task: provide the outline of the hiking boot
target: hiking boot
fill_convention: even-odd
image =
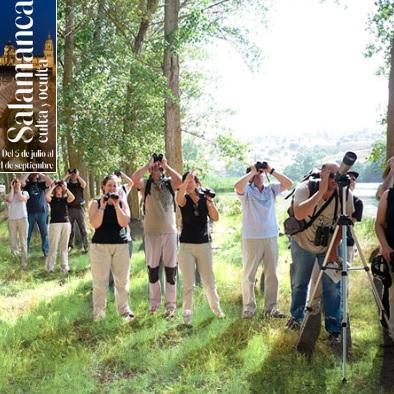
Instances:
[[[163,315],[163,318],[168,319],[170,319],[174,317],[176,312],[176,309],[174,308],[167,308]]]
[[[267,318],[279,318],[281,319],[286,318],[286,315],[278,309],[272,309],[271,311],[267,311],[264,313],[264,317]]]
[[[254,315],[255,313],[249,310],[244,310],[246,311],[243,311],[242,315],[242,319],[251,319]]]
[[[295,319],[296,318],[290,317],[286,324],[286,328],[290,330],[297,331],[299,331],[301,327],[301,326],[300,322]]]
[[[149,311],[149,312],[151,315],[155,315],[158,311],[159,310],[159,306],[150,306]]]

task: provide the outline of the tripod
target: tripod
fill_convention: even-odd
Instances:
[[[315,307],[312,306],[321,280],[325,270],[330,269],[340,270],[337,268],[327,266],[330,264],[328,260],[338,235],[340,228],[342,231],[342,241],[340,249],[342,261],[341,272],[341,280],[340,293],[342,316],[341,326],[342,342],[342,382],[346,383],[347,369],[347,350],[349,338],[348,339],[349,319],[348,286],[349,275],[350,270],[364,270],[367,274],[375,300],[379,309],[381,318],[388,324],[388,320],[387,315],[375,285],[368,265],[364,256],[352,225],[352,221],[346,213],[346,207],[347,193],[350,182],[349,178],[345,175],[339,175],[336,179],[338,185],[341,202],[341,214],[338,219],[322,265],[316,282],[312,290],[307,304],[305,310],[305,316],[302,325],[299,340],[297,346],[297,350],[305,353],[304,344],[309,341],[304,338],[304,333],[312,317],[316,315]],[[349,227],[362,262],[362,267],[349,268],[347,262],[347,232]],[[320,328],[320,314],[318,322]]]

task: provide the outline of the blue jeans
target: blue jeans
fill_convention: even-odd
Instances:
[[[310,281],[313,268],[316,258],[321,267],[324,260],[325,254],[317,254],[311,253],[300,247],[295,240],[291,240],[291,247],[292,260],[291,271],[291,288],[292,292],[291,309],[290,311],[293,318],[299,321],[303,320],[307,295],[308,285]],[[322,277],[323,295],[323,303],[325,314],[325,324],[326,330],[330,333],[339,333],[341,329],[341,316],[340,293],[340,281],[337,283],[333,282],[324,272]]]
[[[47,223],[47,219],[48,215],[47,212],[41,212],[39,213],[28,213],[28,221],[29,225],[28,234],[28,240],[27,238],[28,247],[30,247],[30,243],[35,223],[37,223],[40,233],[41,237],[42,251],[47,254],[49,250],[48,230]]]

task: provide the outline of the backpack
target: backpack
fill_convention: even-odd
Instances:
[[[145,187],[144,193],[144,197],[142,203],[142,207],[143,213],[145,216],[145,204],[147,195],[150,193],[151,187],[153,180],[151,176],[150,176],[147,181]],[[171,184],[171,178],[162,178],[162,180],[170,193],[172,195],[174,208],[174,212],[176,212],[175,192],[174,191]]]
[[[331,196],[321,207],[318,212],[314,213],[308,222],[305,219],[301,220],[297,220],[294,215],[294,198],[295,188],[285,199],[290,198],[288,197],[293,196],[290,206],[287,211],[289,216],[284,222],[284,226],[285,234],[290,235],[294,235],[305,230],[311,226],[315,220],[319,217],[321,213],[330,203],[334,197],[337,198],[337,192],[334,192]],[[309,194],[308,198],[315,194],[319,189],[320,182],[316,180],[309,180],[308,184]],[[337,199],[336,201],[335,213],[337,210]]]

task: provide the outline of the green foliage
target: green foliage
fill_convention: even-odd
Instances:
[[[249,148],[248,144],[237,140],[231,132],[227,132],[217,136],[215,142],[215,148],[220,158],[225,164],[227,170],[233,168],[235,163],[236,168],[242,167],[241,168],[245,167],[247,154],[249,153]]]
[[[386,62],[386,67],[389,63],[390,55],[390,49],[394,44],[394,4],[393,0],[378,0],[374,2],[376,9],[373,15],[370,15],[368,23],[368,27],[374,39],[374,41],[369,44],[365,55],[370,57],[377,53],[383,52]]]
[[[314,168],[319,164],[321,164],[321,156],[314,152],[305,150],[302,152],[297,152],[294,159],[293,163],[285,167],[283,171],[291,179],[295,181],[299,181]]]
[[[373,145],[371,153],[368,158],[368,160],[378,164],[381,168],[384,168],[385,164],[386,148],[386,143],[382,141],[378,141]]]

